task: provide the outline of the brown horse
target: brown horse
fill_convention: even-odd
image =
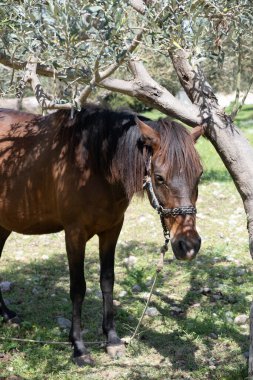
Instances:
[[[129,112],[115,112],[95,106],[88,106],[71,118],[69,111],[60,111],[44,117],[10,110],[0,109],[0,256],[6,240],[12,231],[24,234],[46,234],[65,230],[66,246],[70,275],[70,295],[72,303],[72,325],[69,337],[74,347],[74,360],[79,365],[92,362],[81,337],[81,310],[86,288],[84,274],[84,250],[87,241],[97,233],[99,240],[99,251],[101,268],[100,281],[103,298],[103,330],[107,338],[107,351],[116,354],[123,352],[123,345],[116,332],[113,317],[114,256],[117,240],[122,227],[125,212],[134,193],[141,192],[147,168],[147,162],[151,159],[151,175],[154,192],[163,210],[188,207],[194,208],[197,198],[197,188],[202,169],[194,144],[200,133],[198,128],[191,134],[182,126],[166,119],[158,122],[141,121]],[[194,258],[200,247],[200,239],[195,227],[195,212],[178,214],[165,214],[163,218],[166,228],[170,230],[172,247],[176,257],[185,260]],[[0,293],[0,313],[6,321],[14,321],[18,318],[15,313],[7,308]]]

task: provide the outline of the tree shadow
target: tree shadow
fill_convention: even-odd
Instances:
[[[155,291],[151,306],[156,307],[160,314],[157,318],[164,327],[162,332],[157,330],[146,319],[141,329],[146,329],[140,336],[141,345],[154,349],[165,359],[169,359],[173,370],[183,370],[192,371],[200,368],[196,356],[198,346],[193,338],[192,334],[198,334],[205,343],[207,352],[212,349],[215,343],[209,336],[210,333],[225,334],[230,339],[238,344],[242,353],[247,349],[247,338],[232,324],[217,325],[213,319],[203,320],[192,318],[188,313],[194,304],[203,302],[203,306],[222,317],[222,308],[233,299],[232,305],[239,313],[248,302],[244,299],[237,303],[239,294],[235,291],[230,294],[221,294],[221,298],[215,301],[212,297],[217,293],[213,290],[214,278],[218,278],[222,283],[222,278],[236,276],[235,268],[231,263],[227,263],[225,272],[223,266],[213,265],[212,259],[203,255],[196,263],[186,264],[166,259],[164,271],[164,275],[159,277],[158,284],[159,288],[165,288],[170,276],[183,265],[190,274],[189,288],[184,297],[181,301],[176,301],[168,295]],[[41,260],[27,263],[19,262],[17,267],[13,261],[6,271],[1,272],[1,279],[15,281],[15,285],[12,291],[4,294],[10,304],[10,308],[15,310],[24,319],[20,329],[16,330],[3,324],[1,328],[6,337],[15,335],[21,338],[30,338],[41,340],[51,340],[66,341],[68,336],[68,329],[60,330],[55,319],[59,316],[71,319],[71,306],[67,289],[69,281],[68,275],[67,260],[64,254],[57,254],[47,260]],[[154,273],[155,267],[150,267],[147,261],[148,269],[125,268],[122,278],[118,279],[117,284],[128,293],[120,301],[121,305],[116,307],[116,325],[120,336],[125,336],[136,327],[140,311],[145,303],[140,293],[132,293],[131,284],[137,281],[143,292],[151,290],[146,281],[147,274]],[[13,343],[6,341],[2,346],[4,351],[23,352],[29,367],[36,368],[40,365],[42,358],[46,358],[46,365],[43,369],[44,373],[53,371],[57,373],[70,367],[72,350],[69,346],[60,346],[50,347],[50,355],[47,345],[35,345],[31,343]],[[91,257],[86,257],[86,276],[92,287],[85,300],[82,318],[86,331],[84,337],[84,341],[104,341],[100,328],[102,320],[102,301],[97,291],[99,287],[98,261]],[[127,246],[119,245],[117,251],[117,260],[116,271],[122,271],[122,261],[134,251],[140,248],[140,243],[132,239]],[[157,250],[157,246],[153,244],[142,244],[141,248],[148,257]],[[167,328],[168,319],[176,321],[177,327],[174,331]],[[102,349],[97,345],[89,347],[92,352],[98,354]],[[134,356],[143,355],[137,342],[136,350]],[[139,303],[134,313],[129,309],[129,305]],[[210,293],[203,295],[203,287],[210,287]],[[175,313],[172,308],[176,306],[181,309],[183,313]],[[133,364],[133,373],[138,370],[138,365]],[[121,366],[120,361],[112,365]]]

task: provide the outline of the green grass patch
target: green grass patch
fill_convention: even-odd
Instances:
[[[250,126],[253,119],[253,105],[243,105],[241,109],[236,116],[235,121],[235,122],[239,127],[241,126],[248,125]],[[230,105],[230,106],[226,108],[227,113],[229,114],[232,112],[233,104]]]

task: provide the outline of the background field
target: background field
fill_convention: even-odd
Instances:
[[[234,380],[245,379],[247,375],[248,323],[236,324],[235,317],[244,314],[248,315],[253,293],[252,288],[253,278],[252,265],[248,250],[248,240],[243,206],[235,188],[221,161],[208,141],[201,139],[197,144],[205,169],[199,190],[197,225],[203,242],[201,250],[196,260],[190,263],[185,263],[174,261],[170,250],[167,256],[165,266],[157,285],[151,304],[160,313],[155,317],[145,317],[141,330],[140,339],[128,348],[126,357],[114,361],[107,357],[102,347],[91,345],[90,350],[96,361],[96,367],[79,369],[71,363],[71,347],[20,343],[7,340],[12,337],[46,340],[67,341],[68,330],[59,327],[57,321],[58,316],[70,319],[71,311],[68,293],[69,281],[63,233],[34,237],[13,234],[6,245],[1,263],[0,281],[7,280],[14,283],[13,288],[4,294],[7,301],[22,317],[23,321],[19,329],[0,323],[0,379],[16,375],[16,379],[75,379],[86,378],[90,380],[118,379],[202,379],[219,379]],[[117,249],[115,298],[116,321],[120,337],[131,335],[141,314],[154,272],[160,246],[163,242],[162,233],[158,217],[153,211],[146,200],[134,199],[127,212],[124,226]],[[96,237],[87,244],[86,269],[88,292],[83,313],[85,341],[105,340],[101,334],[101,297],[99,289],[99,270]],[[245,106],[236,121],[253,144],[253,106]],[[137,259],[133,268],[128,268],[124,262],[131,254]],[[132,290],[135,285],[141,287],[137,293]]]

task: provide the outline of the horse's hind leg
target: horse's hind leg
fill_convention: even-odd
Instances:
[[[0,316],[2,316],[4,320],[4,321],[14,323],[20,322],[15,312],[9,310],[5,304],[4,300],[2,296],[1,287],[0,290]],[[0,227],[0,256],[1,258],[2,251],[5,243],[11,232],[7,230],[2,227]]]
[[[103,298],[103,322],[102,326],[104,334],[107,336],[107,347],[106,347],[108,354],[113,357],[122,356],[125,351],[125,346],[118,336],[116,332],[114,323],[113,302],[114,271],[114,261],[115,249],[119,234],[121,230],[123,221],[116,226],[116,227],[99,235],[100,264],[101,264],[100,278],[100,282]]]
[[[77,365],[81,366],[94,363],[85,346],[82,338],[81,329],[81,313],[82,305],[86,290],[86,285],[84,275],[84,253],[86,240],[82,232],[79,228],[69,228],[65,229],[66,245],[69,266],[70,278],[70,296],[72,303],[72,324],[69,336],[69,338],[74,348],[74,361]]]

